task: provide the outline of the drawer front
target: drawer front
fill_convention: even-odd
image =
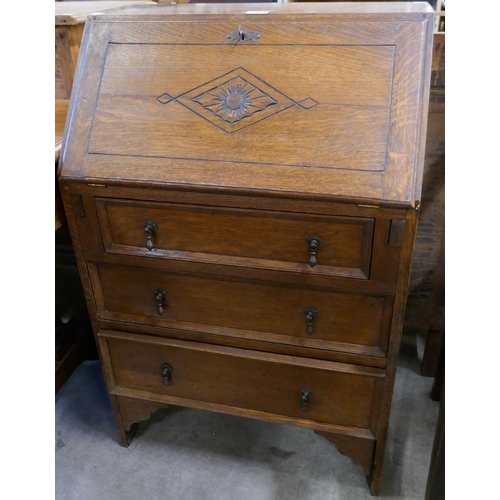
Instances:
[[[104,349],[111,365],[113,392],[128,390],[131,396],[154,395],[209,403],[337,425],[368,429],[371,424],[377,381],[383,381],[383,371],[335,363],[323,362],[259,352],[144,336],[101,331],[101,347],[105,343]]]
[[[352,293],[340,293],[327,289],[295,286],[264,282],[252,282],[230,278],[179,273],[170,273],[142,268],[102,264],[90,264],[89,268],[100,319],[120,321],[255,339],[322,349],[331,349],[381,356],[385,354],[392,310],[392,296],[369,295]]]
[[[279,212],[231,209],[227,208],[148,202],[136,202],[97,198],[96,205],[105,250],[111,253],[180,259],[284,270],[295,272],[305,272],[366,279],[369,275],[374,222],[372,218],[312,216]]]

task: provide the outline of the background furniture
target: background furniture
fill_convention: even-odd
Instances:
[[[439,354],[445,327],[444,287],[445,277],[445,100],[445,32],[434,33],[432,64],[431,84],[422,195],[422,204],[413,260],[405,320],[405,329],[416,333],[426,340],[421,369],[422,375],[434,377],[438,366]],[[437,19],[444,19],[445,12],[438,12]],[[443,21],[439,25],[444,28]]]
[[[55,182],[55,220],[56,242],[55,248],[56,268],[55,374],[55,390],[56,394],[83,360],[96,358],[97,354],[79,277],[76,271],[76,262],[66,223],[66,218],[56,175]],[[55,2],[55,170],[57,170],[63,135],[81,41],[87,16],[92,13],[139,3],[154,3],[142,0],[130,1],[107,1]]]

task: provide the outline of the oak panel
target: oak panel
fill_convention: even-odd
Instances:
[[[107,252],[151,257],[216,262],[305,273],[312,272],[329,275],[367,278],[369,273],[374,219],[362,218],[309,216],[304,214],[290,214],[260,210],[244,210],[159,203],[145,203],[98,198],[96,204],[105,248]],[[306,238],[317,235],[322,243],[316,253],[317,264],[313,269],[308,263],[311,254]],[[153,250],[147,250],[144,226],[145,221],[153,221],[158,229],[151,239]]]
[[[125,321],[165,327],[180,328],[202,331],[209,330],[220,335],[228,331],[237,336],[278,341],[311,347],[335,349],[336,342],[344,350],[356,351],[358,346],[385,349],[389,324],[391,317],[392,296],[340,293],[327,289],[289,285],[281,283],[251,282],[234,278],[157,271],[144,268],[104,264],[89,264],[100,319]],[[317,314],[312,323],[313,333],[307,335],[305,310],[308,306],[317,309]],[[167,299],[161,302],[164,312],[159,315],[154,294],[156,290],[164,291]]]
[[[124,339],[107,337],[113,374],[116,387],[132,389],[191,400],[198,400],[292,417],[311,420],[318,422],[368,429],[375,397],[374,389],[377,377],[368,373],[350,372],[348,364],[342,371],[336,371],[336,364],[323,362],[319,368],[304,365],[299,358],[294,358],[292,364],[290,357],[268,356],[262,353],[177,341],[158,340],[150,343],[147,338]],[[301,389],[310,388],[313,394],[304,413],[301,408]],[[168,386],[164,386],[160,366],[166,362],[172,369]]]

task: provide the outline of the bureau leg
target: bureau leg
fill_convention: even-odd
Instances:
[[[130,444],[138,429],[138,425],[139,424],[135,423],[131,426],[130,430],[126,431],[118,429],[119,443],[122,447],[128,447]]]
[[[160,402],[127,397],[123,396],[110,396],[115,400],[117,407],[117,412],[115,412],[115,417],[119,438],[120,445],[124,447],[128,447],[136,433],[138,429],[138,422],[149,419],[154,412],[160,408],[168,408],[167,404]]]
[[[128,447],[130,444],[138,429],[138,424],[133,422],[126,423],[122,417],[120,409],[119,397],[109,394],[111,404],[117,430],[118,434],[118,440],[119,444],[123,447]]]
[[[369,477],[368,480],[369,485],[370,489],[370,494],[373,496],[378,496],[379,494],[380,489],[381,479],[380,477],[375,478],[373,477]]]
[[[333,444],[340,453],[352,459],[361,466],[365,475],[366,476],[371,477],[375,443],[375,439],[366,438],[320,431],[316,431],[314,432],[324,437]]]

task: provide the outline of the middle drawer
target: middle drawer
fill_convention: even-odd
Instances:
[[[165,272],[143,268],[98,263],[88,264],[99,320],[123,321],[173,329],[181,329],[307,347],[381,356],[385,355],[392,312],[393,296],[348,292],[339,292],[328,288],[306,287],[281,283],[252,281],[218,276]]]

